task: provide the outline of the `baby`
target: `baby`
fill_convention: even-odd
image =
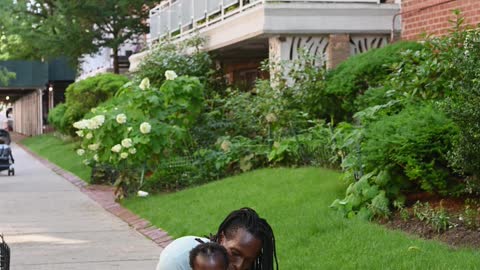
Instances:
[[[229,264],[228,255],[226,249],[222,246],[214,242],[210,242],[206,243],[203,243],[197,246],[190,251],[190,265],[193,270],[227,270]]]

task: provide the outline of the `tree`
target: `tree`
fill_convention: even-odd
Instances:
[[[118,51],[120,46],[126,41],[148,32],[149,28],[146,22],[149,16],[149,11],[156,1],[132,0],[105,0],[101,1],[95,0],[86,0],[81,7],[75,9],[77,18],[81,18],[93,26],[94,40],[97,47],[107,47],[113,49],[114,72],[119,73]]]
[[[16,1],[6,0],[0,0],[2,8],[0,12],[0,27],[2,41],[3,45],[0,49],[0,58],[4,59],[41,60],[62,56],[66,56],[74,66],[77,66],[81,55],[94,53],[96,49],[92,44],[93,34],[89,34],[89,30],[90,26],[74,17],[71,9],[73,4],[66,1],[36,1],[20,0]]]
[[[150,7],[154,5],[154,1],[127,0],[106,0],[102,1],[94,0],[77,1],[65,0],[0,0],[3,14],[0,14],[2,38],[6,41],[6,45],[0,52],[3,57],[29,59],[41,59],[66,56],[77,66],[81,55],[97,53],[101,47],[107,47],[113,49],[114,72],[119,73],[118,56],[119,47],[127,41],[148,31],[147,19]]]
[[[0,86],[4,86],[8,85],[9,80],[15,78],[15,73],[11,72],[4,68],[0,68]]]

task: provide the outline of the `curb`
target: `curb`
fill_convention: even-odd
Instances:
[[[16,142],[17,145],[48,168],[74,185],[82,192],[95,201],[103,208],[125,222],[132,228],[164,249],[173,239],[168,233],[156,227],[146,220],[133,213],[115,201],[114,188],[110,186],[98,185],[89,185],[85,182],[75,175],[59,167],[35,153],[19,142]]]

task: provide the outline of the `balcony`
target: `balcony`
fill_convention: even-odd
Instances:
[[[401,29],[400,21],[393,18],[400,10],[399,0],[278,0],[164,0],[150,12],[150,26],[149,45],[160,42],[164,39],[175,41],[186,39],[194,34],[198,34],[206,39],[203,49],[207,51],[213,51],[225,62],[237,63],[241,61],[264,59],[273,55],[279,55],[274,51],[279,51],[282,59],[295,59],[297,50],[301,47],[316,55],[326,58],[330,35],[348,35],[351,49],[351,55],[382,46],[388,43],[392,29]],[[139,64],[147,56],[148,50],[129,57],[131,63],[130,71],[135,71]]]
[[[244,14],[251,13],[255,10],[260,11],[260,15],[265,20],[258,21],[263,27],[264,33],[282,32],[282,30],[289,31],[288,27],[285,29],[279,29],[275,25],[277,20],[284,18],[273,17],[283,11],[284,15],[298,14],[299,17],[307,9],[320,11],[315,16],[320,16],[339,15],[338,10],[358,11],[363,14],[366,8],[373,9],[383,9],[379,7],[384,5],[388,9],[393,9],[398,11],[399,7],[395,4],[382,4],[385,0],[294,0],[287,1],[269,0],[166,0],[150,11],[150,42],[154,42],[163,38],[181,38],[193,32],[200,32],[222,22],[227,21]],[[306,24],[301,27],[308,28],[308,24]],[[369,16],[374,16],[377,14],[366,14]],[[322,13],[321,9],[329,11]],[[280,24],[287,26],[284,22]],[[333,10],[333,14],[328,13]],[[393,16],[394,13],[387,14]]]

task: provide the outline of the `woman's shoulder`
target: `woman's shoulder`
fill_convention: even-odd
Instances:
[[[176,239],[169,244],[161,253],[159,263],[156,270],[162,270],[166,269],[170,270],[177,269],[190,269],[189,262],[189,254],[192,249],[203,242],[210,242],[209,238],[205,238],[196,236],[185,236]]]
[[[186,250],[190,251],[191,249],[204,242],[209,242],[211,241],[207,238],[196,236],[185,236],[178,238],[171,242],[165,249],[165,251],[170,250],[175,250],[182,251]]]

